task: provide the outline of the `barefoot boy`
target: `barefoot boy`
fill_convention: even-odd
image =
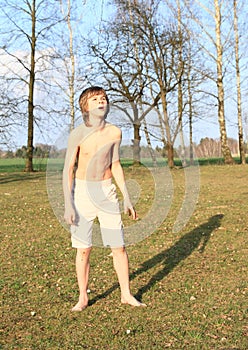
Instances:
[[[128,257],[124,246],[123,229],[115,185],[110,181],[113,176],[124,197],[124,212],[129,214],[133,220],[137,220],[137,215],[129,199],[122,167],[119,158],[119,148],[121,141],[121,129],[105,121],[109,108],[109,102],[106,92],[100,87],[95,86],[85,89],[80,96],[79,103],[82,112],[84,123],[72,131],[69,138],[63,173],[63,186],[65,201],[65,212],[64,217],[67,223],[71,225],[71,232],[72,246],[77,248],[76,261],[76,268],[79,291],[79,299],[77,304],[73,307],[72,311],[81,311],[87,307],[88,303],[87,288],[90,268],[89,259],[92,246],[92,228],[94,219],[98,217],[100,224],[103,245],[111,247],[114,266],[116,271],[121,291],[121,302],[135,306],[145,306],[133,297],[130,291],[129,279]]]

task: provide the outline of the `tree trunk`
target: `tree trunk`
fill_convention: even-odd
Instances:
[[[134,47],[137,66],[137,71],[139,71],[139,64],[138,66],[139,59],[139,55],[138,51],[137,42],[135,39],[135,30],[133,17],[132,8],[130,0],[128,0],[128,7],[130,19],[132,26],[132,38],[134,43]],[[134,136],[134,144],[133,142],[134,150],[134,161],[135,165],[141,164],[140,163],[140,144],[141,143],[136,141],[139,140],[140,141],[140,137],[139,130],[134,131],[135,135]],[[150,137],[147,127],[146,120],[144,117],[144,124],[145,134],[148,146],[149,151],[153,161],[153,163],[156,167],[156,158],[152,148]],[[141,114],[143,114],[143,112],[142,95],[139,100],[139,102]],[[139,84],[140,92],[142,89],[142,79],[139,73]],[[137,6],[136,1],[134,1],[135,6]],[[136,139],[137,136],[137,140]]]
[[[178,68],[177,76],[178,82],[178,124],[180,136],[181,143],[181,147],[182,151],[180,155],[181,160],[183,166],[186,166],[185,151],[185,147],[183,131],[183,125],[182,121],[183,115],[183,96],[182,85],[182,81],[181,77],[182,77],[183,66],[182,45],[182,41],[181,20],[181,12],[180,1],[177,0],[177,7],[178,15],[177,13],[178,25],[179,49],[179,54],[178,52],[179,57]]]
[[[174,153],[172,140],[170,127],[169,122],[168,114],[167,109],[167,102],[166,97],[164,93],[161,94],[161,99],[163,111],[163,120],[165,127],[166,138],[167,140],[166,147],[167,151],[168,163],[169,167],[172,168],[174,167]]]
[[[168,164],[169,168],[174,168],[174,153],[173,144],[170,142],[171,143],[167,142],[167,152]]]
[[[240,160],[241,164],[246,164],[243,136],[242,116],[241,103],[241,88],[240,79],[239,58],[239,37],[238,28],[237,7],[237,1],[235,0],[233,2],[234,17],[234,21],[235,43],[235,54],[236,70],[236,74],[237,96],[237,103],[238,125],[238,132],[239,146]]]
[[[158,117],[159,123],[161,134],[161,139],[163,146],[162,155],[161,153],[162,157],[166,158],[167,154],[167,143],[165,135],[165,131],[163,125],[163,121],[162,116],[158,108],[157,114],[158,112]]]
[[[191,82],[191,64],[190,55],[192,54],[189,54],[188,58],[189,62],[188,75],[188,95],[189,113],[189,141],[190,165],[193,165],[194,163],[193,144],[193,114],[192,101]]]
[[[139,166],[140,164],[140,138],[141,140],[140,133],[140,124],[136,123],[138,124],[134,124],[134,139],[132,140],[133,142],[133,165],[135,166]]]
[[[70,0],[68,0],[68,6],[67,23],[69,32],[70,50],[70,59],[71,69],[69,73],[69,81],[70,101],[70,130],[74,129],[75,123],[75,111],[74,107],[75,89],[74,85],[75,77],[75,60],[73,46],[73,33],[71,23],[71,5]]]
[[[33,0],[32,5],[32,26],[31,49],[31,59],[29,79],[29,85],[28,108],[28,133],[27,148],[27,152],[25,170],[27,172],[33,172],[33,149],[34,127],[34,93],[35,71],[35,52],[36,42],[35,29],[36,21],[35,4],[35,0]]]
[[[157,161],[156,156],[152,147],[151,141],[147,126],[146,120],[144,117],[144,130],[145,134],[148,147],[149,151],[153,164],[154,167],[157,167]]]
[[[216,25],[215,29],[216,33],[216,38],[217,60],[217,78],[218,100],[218,117],[220,132],[221,146],[225,164],[233,164],[234,162],[229,148],[227,142],[227,137],[225,121],[224,106],[224,88],[223,83],[222,62],[223,58],[222,57],[222,52],[223,50],[221,42],[221,19],[220,6],[218,0],[214,0],[215,8],[215,21]]]

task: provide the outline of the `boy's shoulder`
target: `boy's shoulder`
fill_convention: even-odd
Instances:
[[[80,124],[80,125],[71,130],[69,136],[68,144],[74,147],[77,147],[81,142],[85,136],[85,128],[84,124]]]
[[[106,127],[110,128],[109,131],[110,129],[112,134],[113,133],[117,136],[119,135],[120,137],[122,133],[120,128],[117,126],[108,122],[106,124]]]
[[[70,136],[74,137],[79,134],[82,135],[84,132],[86,127],[85,124],[80,124],[70,131]]]

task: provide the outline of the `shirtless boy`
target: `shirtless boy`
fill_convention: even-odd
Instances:
[[[76,270],[79,289],[79,299],[77,304],[73,307],[71,311],[83,311],[88,305],[87,291],[90,265],[89,261],[92,244],[92,227],[94,219],[98,217],[100,224],[103,244],[110,247],[112,251],[114,267],[116,271],[121,291],[121,302],[135,306],[145,306],[130,293],[128,257],[124,244],[121,216],[115,186],[110,180],[113,176],[124,198],[124,212],[129,214],[133,220],[137,220],[137,214],[130,201],[125,182],[124,174],[119,158],[119,148],[121,141],[121,129],[105,121],[109,108],[109,101],[106,92],[100,87],[95,86],[84,90],[80,96],[79,103],[82,112],[84,123],[72,131],[69,138],[63,173],[63,186],[65,202],[65,212],[64,217],[67,223],[71,225],[72,245],[77,249],[76,260]]]

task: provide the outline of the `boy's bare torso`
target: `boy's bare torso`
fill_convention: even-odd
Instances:
[[[113,125],[109,124],[105,124],[103,128],[94,130],[90,130],[86,127],[83,128],[83,139],[78,148],[78,164],[77,169],[75,174],[76,178],[91,181],[100,181],[108,179],[112,177],[111,166],[113,161],[113,157],[114,147],[119,147],[115,145],[120,141],[120,133],[118,128]]]

